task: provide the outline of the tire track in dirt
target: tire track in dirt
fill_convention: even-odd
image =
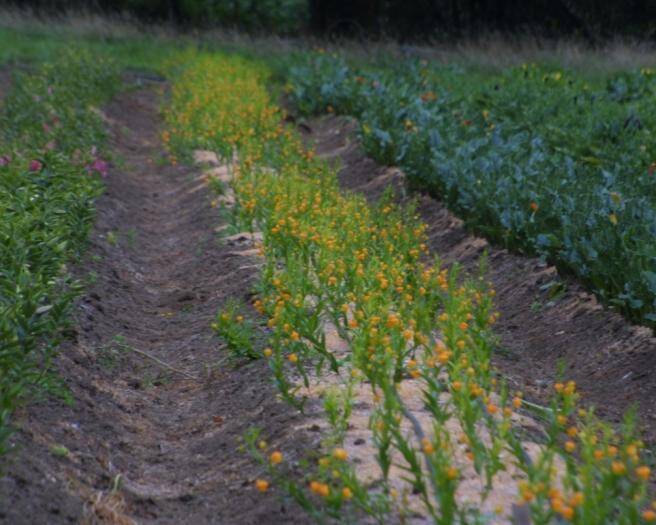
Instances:
[[[501,349],[493,358],[494,363],[509,381],[511,387],[523,390],[529,399],[543,403],[551,396],[553,383],[558,380],[559,361],[565,365],[563,376],[576,382],[586,404],[594,405],[598,414],[609,421],[620,422],[625,412],[635,404],[646,441],[656,445],[656,375],[650,372],[656,369],[656,340],[648,328],[632,325],[619,314],[605,309],[573,279],[559,276],[554,268],[533,257],[525,257],[488,244],[485,240],[470,233],[463,222],[450,213],[444,203],[425,195],[419,195],[419,213],[428,226],[429,247],[448,264],[458,261],[469,271],[476,272],[479,257],[487,250],[489,265],[488,276],[497,293],[495,302],[502,316],[495,329],[501,340]],[[344,188],[363,193],[370,199],[377,199],[389,183],[405,194],[405,177],[397,168],[381,167],[365,154],[356,136],[357,123],[349,118],[329,116],[312,119],[304,129],[307,141],[315,144],[318,154],[340,165],[339,178]],[[559,283],[556,289],[563,291],[552,298],[545,286],[554,282]]]
[[[307,517],[296,508],[281,504],[275,493],[257,494],[252,482],[262,470],[237,449],[239,439],[253,424],[265,429],[270,444],[284,447],[286,456],[292,461],[315,443],[302,428],[303,418],[277,399],[265,361],[230,363],[211,333],[210,324],[220,306],[230,297],[249,301],[256,270],[237,252],[245,247],[218,244],[214,231],[219,221],[199,169],[160,164],[158,100],[153,89],[124,92],[105,109],[113,148],[121,160],[109,173],[106,192],[97,202],[98,216],[86,260],[74,271],[79,277],[96,276],[75,308],[75,324],[55,364],[75,401],[71,406],[53,398],[29,405],[15,417],[20,428],[13,438],[16,449],[10,456],[0,483],[0,523],[14,524],[99,522],[106,523],[226,524],[307,523]],[[146,354],[169,365],[164,367]]]

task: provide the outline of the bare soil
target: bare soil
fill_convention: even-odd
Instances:
[[[514,388],[522,390],[533,401],[544,404],[551,394],[553,383],[559,379],[562,365],[564,378],[577,381],[585,404],[596,407],[597,414],[610,421],[618,423],[629,408],[636,407],[645,438],[652,446],[656,441],[656,354],[656,341],[650,329],[632,325],[618,313],[605,309],[573,279],[559,276],[555,268],[536,258],[516,254],[488,244],[485,240],[472,234],[463,222],[449,212],[443,202],[422,194],[414,194],[409,197],[418,199],[420,216],[428,225],[429,247],[448,264],[458,261],[470,272],[477,271],[479,257],[487,250],[489,265],[487,275],[497,293],[496,305],[502,316],[495,329],[500,338],[500,345],[493,362]],[[378,166],[363,150],[356,136],[356,122],[343,117],[327,116],[312,120],[301,126],[308,142],[316,144],[317,153],[340,166],[339,177],[343,188],[364,193],[369,199],[377,199],[388,184],[392,184],[404,195],[404,175],[396,168]]]
[[[242,435],[254,425],[264,429],[271,445],[282,448],[290,462],[315,445],[315,433],[305,432],[301,415],[278,400],[265,361],[231,362],[209,327],[220,306],[230,297],[248,302],[257,273],[234,245],[219,244],[214,230],[221,222],[199,170],[160,163],[158,98],[153,88],[123,93],[105,109],[111,133],[111,144],[120,161],[109,173],[106,192],[97,202],[97,220],[86,259],[74,270],[80,278],[95,277],[75,307],[75,327],[55,363],[74,401],[71,405],[54,398],[31,404],[16,415],[18,431],[12,438],[15,449],[6,460],[0,480],[0,524],[120,523],[195,524],[307,524],[307,518],[298,508],[282,502],[274,490],[260,495],[252,486],[262,469],[238,448]],[[138,352],[160,359],[175,371]]]

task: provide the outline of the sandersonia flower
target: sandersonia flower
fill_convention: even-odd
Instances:
[[[0,167],[6,166],[10,164],[11,160],[11,158],[7,155],[4,155],[0,156]]]
[[[43,165],[40,161],[35,159],[35,160],[30,161],[29,167],[29,171],[32,172],[38,172],[42,170],[43,169]]]
[[[95,172],[99,174],[103,177],[106,177],[108,174],[108,163],[101,159],[95,159],[91,165],[87,168],[91,172]]]

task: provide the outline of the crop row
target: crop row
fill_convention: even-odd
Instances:
[[[5,451],[12,412],[27,394],[39,387],[63,393],[55,376],[49,370],[54,351],[66,326],[68,312],[80,285],[70,277],[66,264],[81,253],[93,215],[93,201],[102,188],[98,175],[104,175],[108,167],[99,152],[104,137],[102,121],[90,106],[105,99],[115,86],[116,73],[109,63],[79,51],[69,51],[53,62],[16,76],[10,91],[0,105],[0,269],[0,454]]]
[[[353,67],[337,56],[308,52],[291,61],[286,73],[291,101],[304,113],[334,112],[357,116],[364,148],[380,162],[401,165],[412,183],[440,196],[477,231],[506,246],[550,258],[563,270],[575,274],[607,304],[613,305],[633,320],[653,325],[656,320],[656,154],[654,147],[656,75],[651,69],[620,74],[603,82],[588,80],[567,72],[526,65],[489,76],[413,60],[386,67]]]
[[[574,383],[555,383],[552,406],[544,411],[544,436],[538,452],[529,458],[515,421],[515,412],[525,404],[520,393],[509,394],[489,362],[493,343],[492,292],[482,278],[463,277],[456,266],[448,271],[427,257],[424,228],[410,209],[400,208],[385,199],[372,208],[362,197],[340,191],[334,171],[305,148],[296,132],[282,124],[284,114],[270,101],[266,88],[267,69],[263,64],[225,55],[187,55],[174,83],[165,138],[178,156],[200,147],[220,152],[232,171],[231,187],[237,202],[229,211],[235,225],[244,230],[261,231],[263,266],[255,308],[267,318],[268,346],[260,351],[248,339],[253,326],[233,304],[219,313],[214,327],[238,357],[267,358],[281,396],[301,409],[313,384],[338,376],[341,386],[338,394],[324,396],[324,411],[328,428],[321,453],[298,470],[286,462],[284,451],[271,449],[256,430],[246,438],[251,452],[263,462],[272,481],[320,521],[330,516],[346,523],[365,513],[386,524],[403,516],[408,502],[397,495],[392,473],[399,468],[421,501],[422,509],[436,523],[481,523],[495,518],[480,511],[483,506],[463,501],[457,495],[464,470],[473,469],[485,482],[479,497],[485,501],[503,471],[514,467],[521,473],[516,502],[527,510],[534,524],[565,520],[583,524],[638,523],[656,520],[656,512],[646,507],[649,470],[641,458],[641,445],[628,419],[620,434],[580,407]],[[344,446],[354,405],[354,392],[364,389],[374,393],[369,426],[381,479],[375,487],[362,481]],[[411,412],[401,385],[417,384],[431,424],[421,426]],[[338,352],[325,335],[331,326],[348,348]],[[271,480],[258,479],[257,490],[269,491]],[[456,420],[462,435],[453,435],[448,422]],[[458,443],[466,443],[467,454],[457,456]],[[227,191],[223,182],[214,181],[219,191]]]

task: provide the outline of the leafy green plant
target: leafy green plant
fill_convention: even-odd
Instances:
[[[604,303],[614,306],[631,319],[656,327],[656,235],[656,156],[652,134],[656,128],[656,110],[651,102],[656,90],[656,74],[647,69],[617,75],[594,83],[572,73],[530,65],[509,69],[501,74],[483,77],[449,66],[436,66],[413,60],[397,65],[352,67],[339,57],[320,53],[298,54],[288,70],[287,91],[301,113],[335,112],[357,116],[364,148],[379,162],[402,165],[411,183],[440,196],[475,229],[495,241],[524,252],[542,255],[554,261],[561,270],[577,275]]]
[[[73,301],[82,287],[68,275],[66,263],[81,254],[93,217],[93,202],[102,189],[101,177],[106,174],[107,164],[102,155],[104,134],[102,121],[92,106],[106,99],[117,87],[117,74],[111,63],[78,50],[63,52],[55,62],[43,64],[34,73],[18,75],[0,110],[0,213],[3,219],[0,223],[0,453],[4,451],[5,440],[8,435],[11,413],[30,391],[36,389],[52,390],[56,383],[48,371],[57,345],[68,322],[68,314]]]
[[[220,337],[224,339],[228,347],[233,354],[238,357],[245,357],[251,359],[256,359],[262,355],[254,349],[252,340],[255,329],[255,325],[250,319],[246,318],[242,312],[241,305],[235,301],[229,301],[217,315],[215,322],[212,324],[212,328]]]

